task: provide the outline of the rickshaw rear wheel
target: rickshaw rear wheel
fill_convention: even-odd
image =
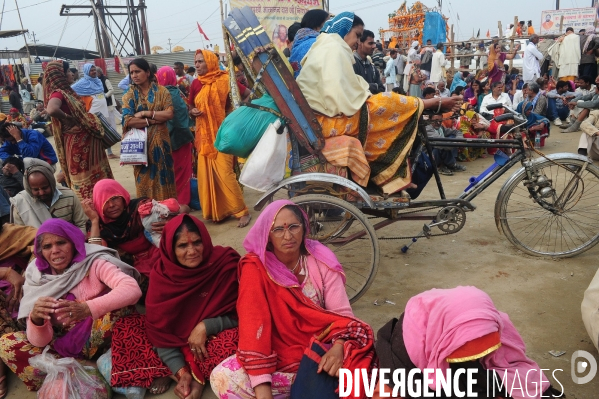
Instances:
[[[292,201],[302,208],[309,216],[309,238],[319,241],[333,251],[345,271],[346,279],[345,285],[347,294],[351,303],[356,302],[368,289],[374,280],[377,273],[380,256],[379,243],[374,228],[365,215],[356,207],[350,203],[334,196],[314,194],[296,196]]]

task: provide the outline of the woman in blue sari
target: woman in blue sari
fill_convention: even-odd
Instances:
[[[463,75],[464,73],[468,74],[468,72],[464,71],[459,71],[454,75],[453,80],[450,89],[450,93],[453,93],[457,87],[464,87],[464,89],[467,85]]]
[[[293,44],[289,61],[294,70],[294,76],[296,79],[301,70],[301,61],[310,49],[320,32],[324,24],[329,18],[329,12],[319,9],[315,9],[307,12],[302,19],[301,24],[301,28],[297,32]]]

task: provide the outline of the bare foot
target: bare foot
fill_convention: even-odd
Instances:
[[[162,377],[153,381],[153,382],[149,389],[148,389],[150,393],[160,395],[158,394],[162,394],[170,389],[171,379],[170,377]]]
[[[249,214],[239,218],[239,222],[237,227],[241,228],[245,227],[250,223],[251,219],[251,215]]]
[[[404,189],[416,189],[417,187],[418,186],[413,183],[411,183]]]

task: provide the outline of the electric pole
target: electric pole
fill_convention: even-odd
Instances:
[[[172,52],[171,40],[169,37],[168,41],[169,47],[169,52],[173,53]]]
[[[560,8],[560,0],[556,0],[556,10],[559,10]]]

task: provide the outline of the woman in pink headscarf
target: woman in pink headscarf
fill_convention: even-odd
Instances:
[[[239,262],[239,294],[237,302],[237,311],[239,318],[239,345],[236,356],[229,357],[213,370],[211,377],[211,387],[220,399],[288,398],[292,383],[299,393],[298,397],[330,397],[319,391],[317,396],[308,394],[300,362],[305,352],[312,351],[315,344],[327,349],[325,353],[310,358],[319,363],[308,377],[314,386],[319,375],[332,378],[337,388],[338,382],[336,376],[340,367],[351,369],[369,369],[373,363],[373,333],[368,325],[354,317],[345,289],[345,274],[334,253],[318,241],[308,239],[309,227],[307,215],[291,201],[279,200],[272,203],[264,210],[244,240],[244,247],[248,253]]]
[[[168,66],[164,66],[158,70],[156,75],[159,85],[164,87],[170,92],[173,104],[174,116],[172,120],[167,121],[167,126],[169,130],[174,167],[177,198],[180,204],[188,205],[191,199],[190,184],[192,173],[192,166],[193,162],[192,153],[194,136],[190,128],[190,119],[188,113],[188,108],[183,94],[177,86],[177,77],[172,67]]]
[[[481,398],[499,398],[528,399],[546,397],[560,393],[551,386],[547,376],[543,374],[538,364],[526,356],[525,344],[507,314],[497,310],[491,299],[485,292],[470,286],[461,286],[451,289],[433,289],[412,297],[408,302],[404,312],[399,319],[393,319],[380,329],[377,334],[376,348],[381,368],[404,369],[406,377],[412,369],[438,369],[445,375],[448,369],[453,377],[458,370],[475,369],[472,390]],[[429,381],[429,391],[441,389],[434,376]],[[413,380],[420,392],[424,392],[423,379]],[[460,389],[468,386],[465,372],[460,379]],[[503,388],[496,384],[503,383]]]

